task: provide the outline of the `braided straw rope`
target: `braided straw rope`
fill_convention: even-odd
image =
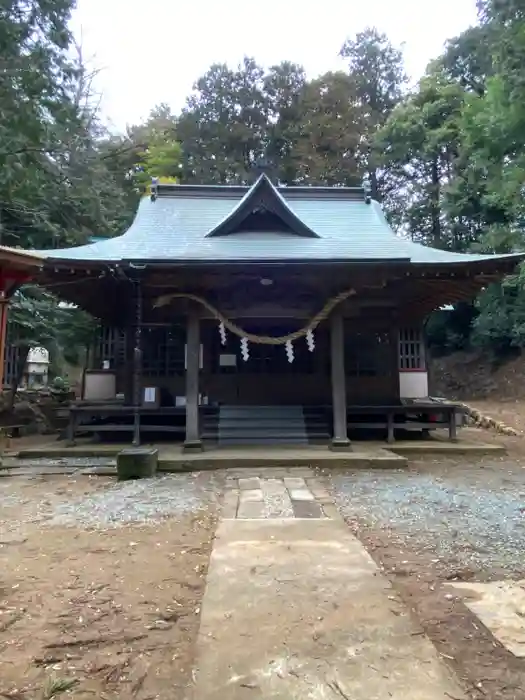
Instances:
[[[354,289],[350,289],[340,293],[327,301],[323,308],[314,316],[312,317],[304,327],[287,335],[275,337],[267,336],[261,336],[249,333],[228,319],[217,309],[205,299],[199,296],[189,293],[175,293],[159,297],[154,304],[154,309],[169,304],[173,299],[180,298],[188,299],[196,302],[203,306],[221,323],[231,332],[241,338],[245,338],[250,342],[257,344],[272,345],[284,345],[305,336],[309,331],[313,331],[321,322],[327,319],[335,307],[356,293]]]
[[[483,414],[477,409],[467,404],[462,403],[462,407],[475,426],[488,430],[494,430],[499,433],[508,436],[519,436],[520,432],[508,425],[489,416]]]

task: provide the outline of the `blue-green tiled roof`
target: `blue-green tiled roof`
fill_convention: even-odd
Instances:
[[[149,198],[142,199],[136,217],[128,231],[120,236],[73,248],[44,251],[48,259],[100,262],[141,261],[205,262],[310,261],[410,261],[414,263],[457,263],[483,261],[495,256],[471,255],[447,252],[423,246],[395,235],[385,218],[379,203],[372,201],[367,203],[364,192],[342,188],[282,188],[278,191],[271,185],[279,198],[284,198],[290,210],[316,237],[288,233],[242,231],[242,224],[230,235],[216,235],[217,228],[247,197],[246,189],[239,188],[167,186],[154,202]]]

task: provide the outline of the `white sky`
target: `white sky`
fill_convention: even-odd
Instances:
[[[386,33],[395,44],[404,46],[407,69],[413,80],[419,78],[429,61],[440,53],[446,39],[455,36],[476,21],[475,0],[324,0],[184,0],[77,0],[78,7],[73,18],[73,30],[82,43],[85,59],[100,70],[95,87],[101,93],[103,116],[114,129],[123,130],[127,124],[140,122],[157,103],[167,102],[176,110],[181,108],[195,81],[214,62],[238,63],[246,55],[253,56],[260,64],[268,66],[286,59],[302,64],[310,77],[345,66],[337,55],[345,39],[368,26],[375,26]]]

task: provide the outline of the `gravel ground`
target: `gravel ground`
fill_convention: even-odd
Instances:
[[[517,572],[525,570],[525,473],[505,472],[499,464],[486,470],[473,465],[469,472],[462,471],[431,474],[413,470],[389,472],[365,471],[333,476],[332,483],[337,504],[344,517],[352,521],[389,531],[419,550],[466,567],[498,569]]]
[[[23,493],[14,487],[15,480],[7,479],[0,482],[0,530],[13,532],[29,523],[41,522],[44,527],[69,526],[103,529],[113,528],[133,523],[142,524],[154,523],[166,517],[185,515],[207,507],[213,497],[213,489],[208,488],[209,479],[203,483],[202,475],[194,474],[169,475],[148,479],[118,483],[99,481],[100,477],[94,477],[92,481],[87,477],[70,477],[72,487],[85,482],[89,487],[82,493],[66,487],[59,492],[53,489],[52,483],[47,484],[48,490],[39,493],[39,498],[25,498]]]
[[[77,501],[61,503],[56,506],[49,525],[81,525],[87,527],[97,527],[120,526],[127,523],[144,523],[153,522],[166,517],[177,515],[183,515],[196,510],[202,505],[202,497],[196,487],[195,479],[184,475],[170,475],[152,479],[143,479],[114,484],[106,490],[81,499]]]

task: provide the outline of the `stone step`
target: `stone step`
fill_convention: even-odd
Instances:
[[[219,437],[219,443],[221,446],[230,445],[287,445],[291,446],[300,445],[306,445],[309,443],[305,435],[300,438],[286,435],[288,436],[254,437]]]
[[[266,445],[277,444],[304,445],[308,443],[308,436],[301,406],[224,406],[220,408],[218,424],[216,430],[217,439],[220,445],[240,445],[259,444]]]
[[[242,430],[257,428],[264,429],[302,429],[305,425],[304,419],[290,418],[291,419],[266,418],[262,417],[258,418],[253,417],[240,419],[226,418],[220,417],[219,424],[221,429]]]

